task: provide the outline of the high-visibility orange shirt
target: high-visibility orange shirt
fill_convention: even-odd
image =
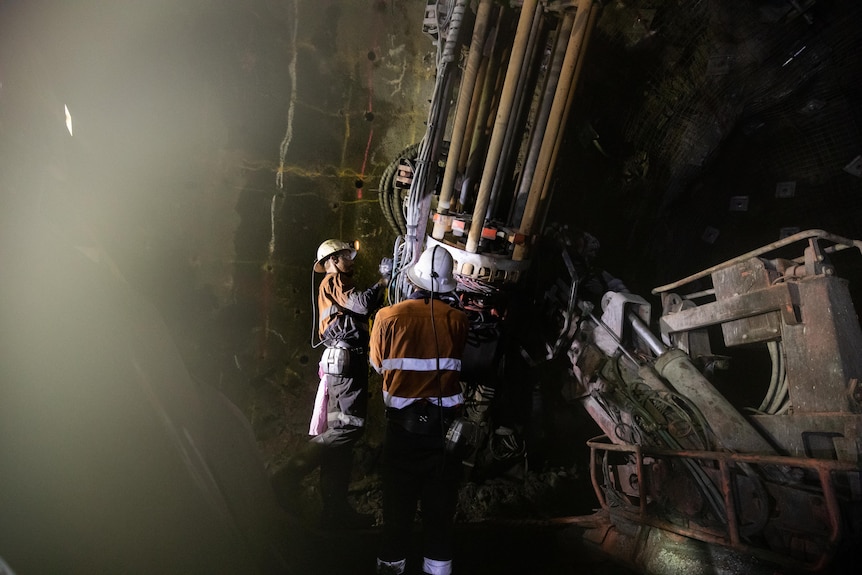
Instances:
[[[322,280],[318,292],[319,323],[318,328],[321,339],[329,346],[342,341],[350,347],[366,348],[368,340],[368,316],[379,304],[382,294],[382,286],[378,283],[363,291],[356,290],[351,277],[341,273],[327,273]]]
[[[416,298],[406,300],[378,311],[372,326],[369,358],[374,369],[383,375],[383,393],[385,406],[400,409],[419,399],[425,399],[447,407],[463,403],[460,381],[461,362],[469,328],[469,322],[465,313],[438,299]]]

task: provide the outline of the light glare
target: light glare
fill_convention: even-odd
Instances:
[[[65,121],[67,129],[72,137],[73,135],[72,120],[70,112],[67,105],[64,105],[65,113]]]

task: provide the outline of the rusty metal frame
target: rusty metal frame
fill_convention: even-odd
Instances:
[[[781,313],[785,325],[794,325],[799,323],[795,311],[799,298],[794,286],[785,283],[747,293],[741,294],[730,299],[712,302],[696,307],[666,315],[660,319],[661,331],[666,334],[682,332],[750,317],[773,311]],[[776,333],[774,337],[779,338],[781,333]]]
[[[850,462],[807,458],[708,451],[686,450],[674,450],[629,444],[613,444],[605,434],[587,441],[590,451],[590,473],[592,485],[602,509],[611,516],[620,515],[631,521],[647,525],[708,543],[725,546],[789,568],[800,569],[800,564],[783,554],[744,543],[740,538],[734,491],[732,487],[731,467],[737,464],[750,464],[795,467],[816,471],[826,504],[830,531],[826,550],[815,562],[801,565],[803,571],[817,572],[826,568],[834,556],[842,534],[839,505],[832,478],[834,472],[860,472],[860,466]],[[718,463],[722,491],[726,508],[727,526],[726,532],[704,528],[683,527],[649,515],[646,510],[646,499],[643,458],[645,454],[653,456],[672,457],[714,461]],[[611,451],[635,455],[640,502],[638,512],[609,507],[598,478],[597,454],[600,450],[606,454]]]
[[[850,239],[835,235],[819,229],[812,229],[797,233],[757,249],[751,251],[682,279],[653,289],[652,294],[657,295],[669,291],[707,276],[717,271],[728,268],[739,263],[752,258],[761,256],[778,249],[802,240],[812,241],[825,240],[836,244],[825,248],[821,251],[828,253],[832,253],[855,247],[862,255],[862,241]]]

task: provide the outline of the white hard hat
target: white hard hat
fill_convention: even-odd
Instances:
[[[317,257],[314,264],[314,271],[320,273],[325,273],[324,260],[335,253],[343,251],[349,251],[351,259],[355,257],[356,252],[351,245],[341,240],[335,239],[329,239],[320,244],[317,250]]]
[[[406,270],[407,275],[411,282],[423,289],[437,293],[452,292],[457,286],[457,282],[453,276],[453,258],[447,250],[438,245],[426,249],[421,255],[417,263]]]

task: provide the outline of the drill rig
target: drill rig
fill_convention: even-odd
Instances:
[[[399,301],[410,293],[402,270],[415,262],[424,247],[438,244],[453,255],[459,295],[472,324],[463,366],[467,414],[449,434],[471,446],[464,463],[477,468],[493,460],[522,457],[528,448],[495,414],[513,355],[532,364],[563,359],[568,365],[566,400],[583,407],[603,434],[588,441],[590,478],[600,509],[593,514],[565,521],[590,545],[649,574],[839,572],[858,551],[862,538],[862,333],[848,287],[832,260],[862,249],[862,242],[815,230],[801,232],[652,291],[661,301],[661,315],[654,319],[650,303],[611,276],[591,277],[586,264],[595,248],[588,233],[574,238],[545,222],[552,192],[551,179],[588,42],[601,6],[592,0],[561,2],[526,0],[507,6],[487,0],[477,1],[428,1],[423,28],[437,47],[437,74],[424,139],[403,151],[384,172],[380,188],[381,209],[397,233],[390,301]],[[761,349],[770,360],[764,393],[747,380],[721,381],[737,350]],[[527,283],[544,295],[531,324],[541,328],[525,336],[511,314]],[[553,237],[561,275],[543,279],[533,264],[541,238]],[[526,339],[541,343],[538,354],[517,343]],[[728,356],[712,353],[717,344]]]
[[[860,481],[862,402],[858,379],[862,370],[862,335],[846,281],[838,277],[829,256],[849,248],[862,251],[862,242],[809,229],[652,291],[661,296],[660,337],[649,329],[651,306],[638,295],[607,292],[600,317],[587,305],[580,305],[584,322],[568,350],[582,403],[605,434],[589,442],[591,479],[602,508],[586,531],[599,546],[650,572],[665,573],[681,561],[692,563],[684,572],[850,572],[862,535],[862,485]],[[717,340],[728,349],[764,346],[771,361],[769,383],[758,406],[743,407],[748,380],[711,382],[732,357],[712,354],[710,330],[718,330]],[[800,245],[805,248],[799,257],[776,257]]]

